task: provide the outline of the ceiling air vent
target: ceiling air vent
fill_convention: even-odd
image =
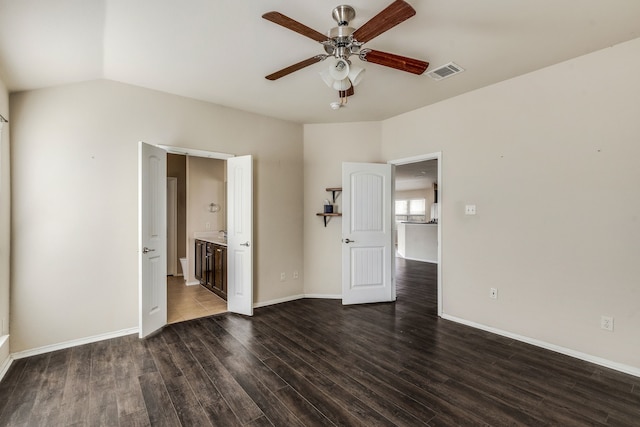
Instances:
[[[435,80],[441,80],[449,77],[464,71],[461,67],[454,63],[452,62],[438,68],[427,73],[428,76]]]

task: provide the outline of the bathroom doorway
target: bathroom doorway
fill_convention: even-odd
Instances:
[[[168,182],[167,205],[167,235],[175,234],[175,249],[167,244],[167,323],[173,323],[226,312],[228,304],[224,299],[202,286],[195,277],[195,248],[194,233],[209,233],[213,236],[226,230],[226,184],[225,180],[226,168],[226,160],[168,153],[167,158],[167,178]],[[176,219],[170,221],[172,214]],[[174,209],[174,215],[168,209]]]

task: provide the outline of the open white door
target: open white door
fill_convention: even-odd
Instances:
[[[353,304],[394,301],[396,297],[394,276],[393,247],[393,165],[387,164],[343,163],[342,180],[343,189],[342,256],[342,304]]]
[[[227,230],[228,234],[227,243],[227,301],[228,311],[249,316],[253,316],[253,237],[252,229],[253,221],[253,210],[252,195],[253,191],[252,156],[248,155],[230,158],[227,161]]]
[[[143,338],[163,327],[167,322],[166,270],[167,266],[166,233],[166,152],[162,149],[139,141],[139,302],[140,306],[139,337]]]

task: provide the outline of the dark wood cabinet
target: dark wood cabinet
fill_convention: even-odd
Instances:
[[[227,250],[226,246],[214,243],[196,239],[196,244],[195,249],[196,253],[195,276],[203,286],[226,300],[227,288],[227,277],[226,270]]]
[[[204,278],[204,274],[205,268],[204,266],[206,262],[206,242],[199,240],[195,240],[195,278],[202,283]]]
[[[213,285],[214,291],[226,299],[227,288],[226,277],[227,251],[226,247],[218,245],[214,245],[213,252]]]

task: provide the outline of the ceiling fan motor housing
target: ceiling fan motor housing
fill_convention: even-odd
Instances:
[[[338,26],[333,28],[328,31],[328,36],[330,40],[324,44],[325,51],[330,55],[332,55],[339,59],[341,58],[348,59],[351,54],[355,54],[359,51],[361,44],[354,40],[352,36],[355,30],[354,28],[349,26],[349,22],[355,18],[356,14],[352,6],[346,5],[340,5],[335,8],[332,13],[333,19],[337,22]]]
[[[355,11],[353,7],[348,5],[340,5],[335,8],[332,12],[332,16],[334,20],[338,23],[338,26],[348,26],[349,22],[354,19],[356,15]]]

